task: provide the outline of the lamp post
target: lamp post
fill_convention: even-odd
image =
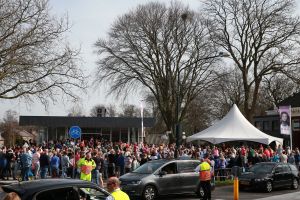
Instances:
[[[178,151],[179,151],[180,140],[181,126],[180,117],[179,119],[181,105],[180,96],[180,74],[183,68],[180,70],[178,70],[177,77],[177,89],[176,106],[176,124],[175,128],[176,132],[176,143],[175,158],[177,158],[179,153]],[[212,56],[206,57],[199,59],[200,60],[206,60],[215,58],[220,57],[229,57],[229,55],[223,52],[219,52],[218,54]],[[186,137],[185,135],[184,137]]]
[[[178,69],[177,76],[177,87],[176,106],[176,112],[175,110],[176,120],[175,130],[176,136],[176,145],[175,154],[175,158],[177,158],[179,153],[180,137],[181,130],[180,113],[181,104],[180,97],[180,77],[181,71],[185,69],[185,67]],[[220,52],[215,55],[210,56],[198,59],[200,60],[206,60],[215,58],[220,57],[229,57],[230,55],[224,52]],[[183,13],[181,16],[181,18],[184,22],[184,26],[186,26],[185,22],[188,17],[188,13]],[[186,137],[185,135],[184,137]]]
[[[185,146],[185,141],[186,137],[185,132],[182,132],[182,137],[183,143]]]
[[[141,142],[144,143],[144,130],[143,115],[143,100],[141,100]]]

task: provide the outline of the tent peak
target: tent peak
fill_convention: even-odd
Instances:
[[[234,104],[228,113],[224,117],[224,118],[217,122],[213,125],[206,129],[187,138],[187,141],[200,140],[204,140],[215,144],[224,142],[233,141],[252,141],[265,144],[269,144],[274,141],[279,141],[282,145],[283,139],[281,138],[277,138],[266,134],[262,132],[251,124],[244,116],[240,111],[236,104]]]

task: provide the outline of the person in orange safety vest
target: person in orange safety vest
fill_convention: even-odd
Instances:
[[[204,194],[202,199],[205,200],[210,200],[211,198],[211,167],[209,162],[206,157],[205,159],[201,159],[201,163],[200,164],[196,169],[195,171],[199,172],[200,186],[201,187],[202,187]]]

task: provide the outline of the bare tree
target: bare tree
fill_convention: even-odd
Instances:
[[[5,141],[5,144],[8,146],[12,146],[15,144],[16,138],[16,131],[19,126],[18,123],[18,116],[17,112],[12,110],[7,110],[9,111],[6,111],[3,119],[3,123],[1,123],[1,130],[3,133],[2,135]]]
[[[73,117],[81,117],[85,116],[84,111],[84,109],[82,105],[78,102],[75,102],[73,106],[69,108],[68,112],[68,116]]]
[[[211,100],[206,99],[206,96],[199,95],[190,105],[188,108],[188,111],[183,121],[183,129],[186,133],[187,135],[191,135],[200,131],[206,128],[211,125],[211,108],[214,108],[208,104],[206,103],[210,101]]]
[[[116,108],[115,106],[111,104],[107,106],[103,104],[100,104],[96,105],[92,108],[90,112],[90,116],[95,117],[99,116],[98,115],[98,109],[105,108],[107,113],[106,114],[107,117],[115,117],[117,115]]]
[[[154,97],[157,103],[158,108],[166,125],[167,130],[173,130],[174,125],[183,119],[187,111],[187,106],[196,98],[197,94],[211,86],[219,75],[213,71],[213,67],[216,61],[218,56],[212,44],[208,39],[209,35],[201,16],[181,4],[174,2],[168,8],[165,4],[157,3],[151,3],[139,6],[134,10],[118,18],[109,31],[109,36],[107,40],[101,39],[97,41],[96,46],[100,59],[98,62],[97,79],[100,82],[107,82],[111,83],[111,92],[115,94],[124,95],[138,89],[142,89],[151,93]],[[177,102],[180,108],[178,114],[176,112]]]
[[[64,35],[69,29],[69,25],[67,17],[57,18],[49,14],[48,0],[8,0],[0,2],[0,97],[2,99],[8,99],[23,98],[30,101],[34,97],[38,99],[46,105],[49,100],[55,100],[56,95],[63,94],[74,99],[79,98],[72,89],[84,89],[86,86],[84,74],[77,65],[79,51],[71,48],[66,41]]]
[[[262,90],[263,91],[265,95],[265,99],[272,105],[276,106],[282,101],[295,93],[300,92],[299,86],[298,86],[291,80],[281,75],[274,75],[264,79],[263,82],[264,84]]]
[[[252,120],[258,101],[263,80],[274,74],[281,74],[299,84],[300,40],[300,24],[299,17],[294,14],[296,6],[294,0],[214,0],[205,1],[204,11],[210,22],[209,27],[211,31],[212,41],[230,54],[237,68],[241,72],[243,84],[243,104],[245,115],[248,120]]]
[[[140,112],[141,113],[139,109],[134,105],[128,104],[124,104],[122,107],[122,112],[120,113],[119,114],[120,117],[139,117],[141,116]]]
[[[231,108],[233,104],[235,104],[239,107],[241,107],[244,103],[244,96],[242,79],[240,71],[236,70],[228,71],[230,72],[225,71],[224,73],[225,75],[221,78],[220,79],[218,83],[214,85],[211,89],[207,91],[207,95],[206,95],[208,100],[206,103],[210,109],[210,113],[212,116],[210,117],[212,121],[219,119],[222,119],[228,112]],[[243,112],[243,107],[242,110]]]

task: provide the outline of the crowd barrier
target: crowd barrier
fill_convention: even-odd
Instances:
[[[234,174],[237,174],[237,176],[243,172],[248,171],[248,168],[242,167],[235,167],[235,169],[233,168],[222,168],[224,169],[219,168],[214,170],[214,179],[217,180],[223,181],[228,180],[233,180],[234,178]],[[234,170],[236,171],[233,171]]]
[[[219,169],[215,169],[214,172],[214,176],[215,180],[221,180],[219,181],[226,180],[233,180],[233,176],[231,170],[232,172],[231,168],[222,168],[224,169],[217,168]]]

